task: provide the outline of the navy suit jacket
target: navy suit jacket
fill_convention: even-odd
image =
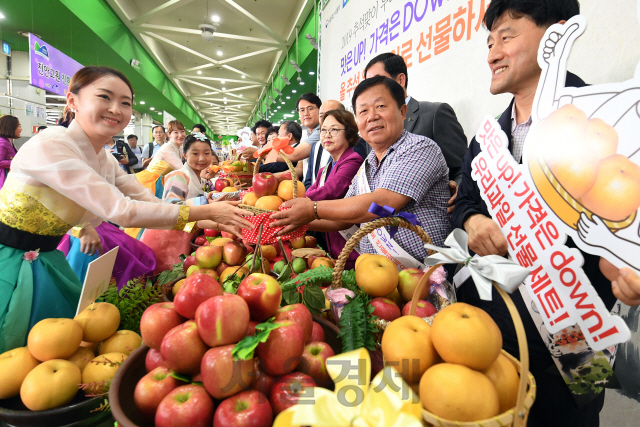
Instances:
[[[474,158],[480,153],[481,149],[474,136],[462,163],[462,179],[458,191],[458,196],[452,216],[452,228],[464,228],[464,223],[468,217],[474,214],[482,214],[491,218],[487,207],[481,197],[477,182],[473,180],[471,164]],[[469,278],[456,292],[459,300],[481,308],[491,315],[501,329],[503,337],[503,348],[515,357],[519,358],[518,344],[512,319],[504,302],[495,289],[493,289],[492,301],[481,301],[476,288]],[[510,295],[518,309],[524,325],[528,343],[531,362],[531,370],[534,374],[550,367],[555,371],[550,353],[528,311],[519,290]],[[583,270],[609,310],[612,308],[616,300],[611,289],[611,282],[606,279],[599,269],[599,257],[581,251],[585,261]],[[513,141],[511,133],[511,115],[514,99],[508,107],[498,118],[498,123],[509,139],[509,151],[513,150]],[[582,79],[572,73],[567,73],[566,87],[581,87],[586,85]],[[565,246],[576,248],[575,244],[569,236]]]

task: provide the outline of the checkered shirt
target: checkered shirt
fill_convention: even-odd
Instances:
[[[435,245],[441,246],[451,229],[447,206],[448,201],[451,196],[448,186],[448,168],[439,146],[433,140],[404,131],[399,139],[389,148],[379,163],[374,150],[368,155],[363,164],[371,191],[382,188],[410,197],[412,200],[400,210],[417,215],[418,220]],[[421,239],[411,231],[400,228],[393,239],[406,251],[420,262],[428,255]],[[360,241],[360,252],[365,253],[377,253],[367,237]],[[359,195],[356,175],[345,198]]]
[[[517,162],[521,162],[523,153],[524,143],[527,135],[530,129],[532,122],[531,115],[527,121],[518,125],[516,119],[515,101],[513,104],[511,118],[511,130],[513,141],[513,147],[512,154],[514,158]]]

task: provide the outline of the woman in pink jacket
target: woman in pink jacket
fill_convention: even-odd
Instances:
[[[0,118],[0,188],[4,187],[3,186],[11,166],[11,162],[16,155],[17,151],[12,139],[20,137],[22,130],[21,125],[17,117],[10,115],[5,115]]]
[[[355,175],[363,162],[363,158],[352,149],[359,141],[357,124],[352,113],[345,110],[329,110],[324,116],[320,132],[320,142],[325,150],[331,154],[332,161],[319,171],[315,182],[306,193],[306,197],[314,201],[340,199],[345,196]],[[331,257],[335,259],[339,256],[346,242],[339,232],[326,232],[327,244]],[[350,269],[354,267],[358,253],[353,251],[347,260],[345,268]]]

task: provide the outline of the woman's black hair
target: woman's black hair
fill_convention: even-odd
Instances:
[[[185,155],[193,143],[200,142],[205,143],[209,145],[210,148],[211,146],[211,141],[207,138],[201,139],[197,138],[194,134],[189,134],[185,139],[183,145],[183,153],[184,151]]]

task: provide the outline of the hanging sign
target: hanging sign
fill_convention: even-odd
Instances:
[[[45,90],[62,96],[66,95],[71,78],[83,65],[69,57],[42,40],[30,33],[29,34],[29,51],[30,73],[30,84]]]

